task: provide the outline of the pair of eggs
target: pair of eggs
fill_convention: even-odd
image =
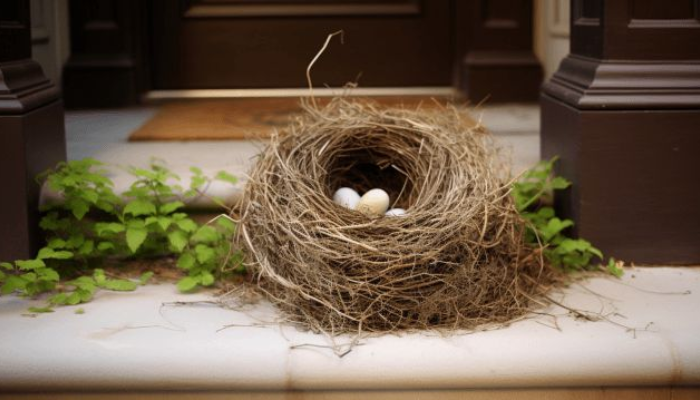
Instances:
[[[397,208],[389,209],[390,201],[389,195],[383,190],[375,188],[370,190],[361,196],[353,188],[343,187],[336,191],[333,197],[334,202],[347,208],[359,211],[370,216],[379,216],[383,215],[390,216],[398,216],[405,215],[406,211],[401,208]]]

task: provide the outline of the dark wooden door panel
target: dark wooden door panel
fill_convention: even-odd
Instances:
[[[156,89],[302,87],[306,85],[305,69],[329,33],[342,29],[345,33],[345,43],[334,42],[314,68],[314,84],[339,86],[360,76],[359,83],[363,86],[446,86],[452,83],[453,54],[450,0],[387,0],[381,1],[359,0],[324,0],[310,1],[276,0],[245,1],[237,0],[193,0],[177,2],[170,0],[156,0],[154,17],[153,80]]]

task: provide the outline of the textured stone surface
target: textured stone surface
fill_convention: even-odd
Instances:
[[[132,293],[100,292],[94,302],[80,306],[86,313],[74,314],[75,307],[61,307],[53,313],[32,318],[21,315],[28,306],[42,303],[9,296],[0,297],[0,390],[14,389],[23,390],[79,389],[84,390],[142,390],[353,389],[420,389],[651,385],[700,384],[700,319],[696,318],[700,302],[700,268],[628,268],[623,279],[596,278],[551,296],[566,306],[598,313],[606,318],[595,323],[576,318],[558,306],[545,311],[552,315],[540,315],[502,329],[465,334],[414,333],[363,338],[341,359],[331,348],[335,344],[342,353],[355,338],[344,336],[334,338],[300,331],[294,327],[277,323],[280,316],[265,302],[234,311],[207,304],[183,306],[167,305],[163,302],[209,300],[210,294],[182,295],[170,284],[145,286]]]

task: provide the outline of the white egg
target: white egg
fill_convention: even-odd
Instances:
[[[371,189],[362,196],[359,201],[356,208],[359,211],[367,215],[374,216],[381,216],[388,210],[390,201],[389,196],[383,189]]]
[[[401,208],[395,208],[391,209],[385,213],[385,216],[389,216],[394,217],[402,216],[406,215],[406,210]]]
[[[334,202],[340,205],[350,209],[355,209],[357,205],[360,200],[360,195],[356,191],[351,188],[346,187],[342,187],[335,192],[333,198]]]

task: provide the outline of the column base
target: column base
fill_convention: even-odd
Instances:
[[[544,93],[541,98],[542,113],[541,152],[543,158],[560,157],[556,172],[572,181],[573,186],[556,199],[556,207],[564,216],[575,220],[574,234],[590,241],[608,256],[640,264],[700,264],[700,156],[700,109],[630,109],[622,110],[578,109],[567,102]]]
[[[20,115],[0,115],[0,180],[3,184],[3,193],[0,197],[0,261],[33,258],[41,242],[41,233],[38,226],[39,218],[39,202],[40,186],[35,179],[38,174],[54,166],[59,162],[66,159],[63,106],[59,99]]]

